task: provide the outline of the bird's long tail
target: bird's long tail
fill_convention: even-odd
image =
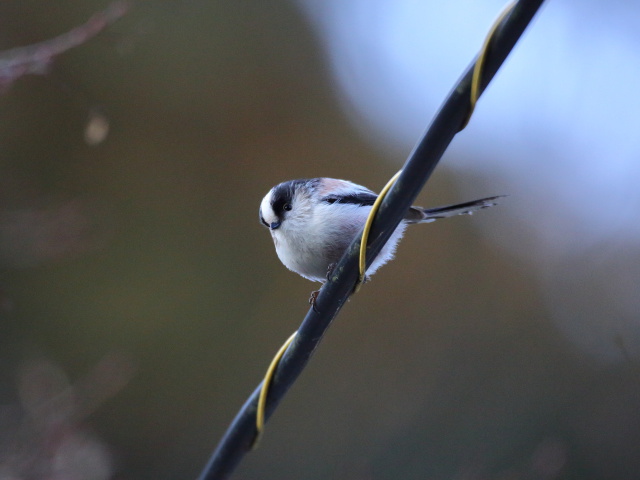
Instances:
[[[406,223],[425,223],[432,222],[438,219],[461,215],[471,215],[477,211],[496,205],[498,199],[505,197],[505,195],[500,195],[458,204],[425,209],[420,207],[411,207],[405,218]]]

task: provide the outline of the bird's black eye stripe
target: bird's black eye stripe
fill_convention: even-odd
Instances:
[[[277,185],[279,186],[274,187],[271,200],[271,206],[275,214],[279,216],[285,211],[290,211],[292,208],[292,201],[297,188],[305,182],[302,180],[294,180]]]

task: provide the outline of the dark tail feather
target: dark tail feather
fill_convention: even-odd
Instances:
[[[409,223],[426,223],[434,221],[441,218],[445,218],[460,215],[471,215],[477,211],[497,205],[497,199],[505,197],[507,195],[500,195],[476,200],[459,204],[438,207],[426,209],[419,207],[411,207],[405,219]]]

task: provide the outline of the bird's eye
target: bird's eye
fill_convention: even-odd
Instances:
[[[291,211],[292,209],[292,205],[288,203],[287,203],[283,205],[283,210],[287,211]]]

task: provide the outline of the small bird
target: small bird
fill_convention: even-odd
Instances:
[[[367,188],[345,180],[322,177],[318,178],[291,180],[278,184],[267,193],[260,205],[259,214],[261,223],[270,230],[279,259],[290,270],[312,281],[326,282],[328,275],[356,236],[363,228],[377,194]],[[410,207],[404,218],[366,272],[367,278],[375,273],[380,267],[393,258],[398,243],[408,224],[433,222],[437,219],[466,214],[470,215],[476,211],[496,205],[496,200],[502,196],[494,196],[469,202],[427,209],[414,206]]]

